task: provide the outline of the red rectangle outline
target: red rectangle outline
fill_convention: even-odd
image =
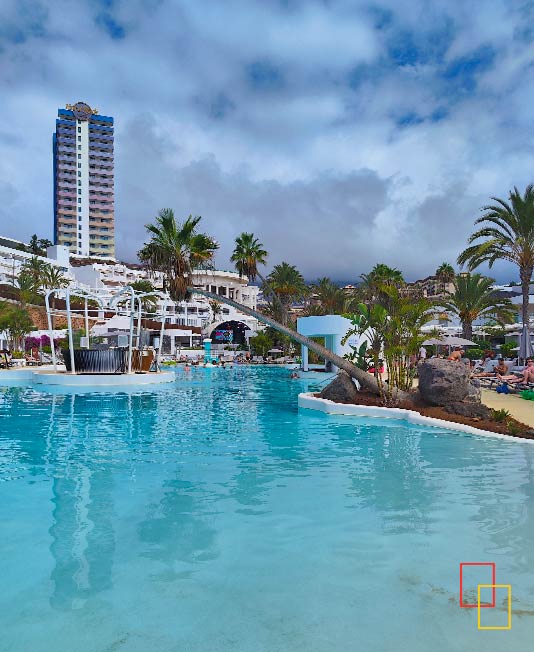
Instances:
[[[493,562],[462,562],[460,565],[460,608],[477,608],[479,604],[467,604],[463,603],[463,566],[492,566],[492,580],[491,584],[496,584],[496,564]],[[480,608],[495,608],[496,594],[495,587],[492,590],[492,604],[481,604]]]

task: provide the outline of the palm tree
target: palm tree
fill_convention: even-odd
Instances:
[[[29,275],[33,280],[35,292],[41,288],[49,266],[45,261],[34,255],[22,265],[21,272]]]
[[[479,317],[492,317],[499,323],[503,324],[513,321],[514,312],[513,305],[509,299],[500,297],[496,291],[492,289],[493,279],[477,274],[466,273],[456,276],[454,282],[454,292],[444,299],[442,307],[459,318],[462,324],[462,333],[464,338],[471,339],[473,334],[472,329],[473,322]]]
[[[40,286],[45,289],[59,289],[68,287],[70,284],[70,280],[63,274],[62,270],[49,264],[44,264],[47,266],[43,268]],[[52,329],[54,326],[54,321],[56,302],[57,297],[55,293],[51,295],[51,303],[52,313],[51,317],[52,325]]]
[[[377,263],[369,274],[362,274],[361,277],[365,285],[372,286],[379,284],[383,284],[401,286],[405,284],[402,272],[396,268],[392,268],[387,265],[382,263]]]
[[[158,299],[156,295],[157,291],[152,282],[147,279],[140,279],[129,284],[137,293],[146,294],[141,299],[142,310],[146,312],[155,312],[158,305]]]
[[[267,251],[263,248],[263,244],[251,233],[243,232],[235,240],[235,247],[230,259],[234,264],[240,276],[247,276],[250,282],[254,282],[258,275],[263,282],[263,279],[258,271],[258,264],[266,265]]]
[[[146,229],[151,234],[151,238],[138,253],[139,259],[147,264],[151,270],[163,272],[171,299],[175,301],[182,301],[190,295],[189,288],[192,284],[192,274],[195,269],[211,265],[215,252],[220,245],[208,235],[197,231],[197,227],[201,219],[200,215],[194,218],[190,215],[181,225],[177,223],[172,209],[161,209],[154,224],[147,224]]]
[[[37,296],[38,285],[36,288],[35,280],[31,274],[26,270],[21,270],[15,282],[21,308],[25,308],[27,303],[32,303]]]
[[[458,256],[458,264],[467,265],[470,272],[481,264],[487,262],[491,268],[497,260],[506,260],[518,266],[522,292],[522,320],[524,325],[528,325],[529,286],[534,269],[534,185],[527,186],[523,195],[515,188],[510,192],[508,201],[493,197],[494,204],[483,207],[484,214],[476,220],[475,224],[483,224],[483,227],[471,235],[468,241],[470,245]]]
[[[284,326],[287,326],[289,318],[289,308],[293,302],[304,298],[308,293],[308,289],[303,277],[296,267],[285,262],[276,265],[266,279],[264,286],[276,295],[282,307],[281,321]]]
[[[55,266],[46,263],[46,267],[43,270],[41,281],[41,287],[48,289],[59,289],[68,287],[71,281],[66,277],[61,269]]]
[[[222,304],[218,301],[214,300],[210,300],[209,303],[210,308],[212,317],[210,323],[214,323],[218,320],[218,316],[222,313]]]
[[[456,274],[453,266],[448,263],[444,262],[437,268],[435,275],[439,282],[444,283],[451,283],[454,281]]]
[[[380,263],[375,265],[370,273],[361,275],[362,282],[355,292],[353,297],[348,300],[347,307],[351,309],[361,301],[369,305],[376,302],[389,309],[390,298],[387,292],[388,287],[402,288],[405,284],[402,272],[396,268],[392,268],[385,264]]]
[[[46,249],[54,244],[48,239],[44,238],[38,238],[36,234],[33,234],[27,247],[27,250],[34,255],[42,256],[46,256]]]
[[[309,289],[313,293],[316,304],[308,306],[307,314],[323,315],[330,314],[340,314],[344,312],[347,296],[343,289],[338,286],[327,277],[322,277],[312,284]]]

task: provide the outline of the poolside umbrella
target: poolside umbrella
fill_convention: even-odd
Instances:
[[[423,345],[428,345],[447,346],[450,354],[451,348],[458,347],[462,347],[472,345],[476,345],[476,343],[470,340],[457,336],[445,335],[445,336],[430,339],[423,342]]]
[[[534,348],[531,341],[528,326],[526,323],[523,327],[520,337],[519,355],[517,356],[521,359],[525,360],[528,358],[534,357]]]
[[[424,345],[436,345],[453,347],[462,346],[474,346],[477,344],[470,340],[456,336],[447,335],[437,338],[432,338],[423,342]]]

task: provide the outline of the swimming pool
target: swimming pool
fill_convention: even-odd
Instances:
[[[0,388],[0,649],[19,652],[188,651],[421,651],[527,651],[534,637],[534,446],[409,425],[401,421],[336,417],[297,408],[297,392],[309,390],[309,380],[290,381],[287,369],[239,368],[177,371],[177,383],[142,391],[74,394],[37,392],[24,387]],[[458,608],[458,566],[463,561],[496,562],[498,583],[512,584],[514,613],[511,631],[478,631],[475,610]],[[503,606],[485,612],[488,624],[502,622]]]

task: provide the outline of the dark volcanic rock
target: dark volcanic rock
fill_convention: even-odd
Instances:
[[[472,385],[470,381],[470,366],[461,362],[454,362],[438,358],[434,358],[418,364],[419,392],[423,401],[431,405],[442,406],[467,400],[475,403],[480,402],[480,390]]]
[[[445,406],[444,405],[444,410],[449,413],[471,418],[476,418],[486,420],[490,419],[492,411],[483,404],[470,401],[451,403]]]
[[[337,375],[335,379],[320,392],[319,397],[339,403],[354,403],[358,395],[358,389],[348,374],[344,371],[340,371]]]

